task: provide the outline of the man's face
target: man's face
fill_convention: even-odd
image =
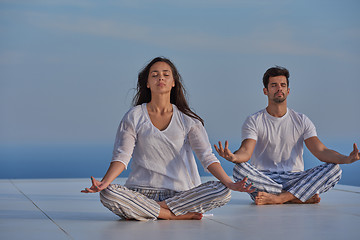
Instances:
[[[270,102],[271,101],[277,103],[281,103],[285,101],[286,100],[290,90],[287,84],[287,80],[285,76],[277,76],[275,77],[270,77],[269,80],[268,87],[263,89],[265,95],[267,95]]]

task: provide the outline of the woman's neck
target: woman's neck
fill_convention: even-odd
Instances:
[[[158,96],[152,96],[151,100],[147,105],[148,110],[149,110],[152,112],[171,112],[172,110],[172,105],[170,101],[170,96],[164,96],[160,95]]]

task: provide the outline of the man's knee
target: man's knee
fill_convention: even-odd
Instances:
[[[342,175],[342,170],[339,164],[334,164],[332,171],[334,172],[334,178],[336,179],[335,181],[337,184],[340,180]]]
[[[249,171],[250,165],[248,163],[244,162],[245,163],[238,163],[234,166],[233,171],[233,177],[235,182],[242,180],[245,177],[249,175]]]
[[[328,172],[332,174],[329,174],[335,177],[335,178],[339,178],[340,179],[342,175],[342,170],[339,164],[329,163],[325,163],[324,166],[329,169]]]
[[[342,170],[339,164],[335,164],[334,169],[338,171],[338,175],[341,176],[342,174]]]
[[[242,178],[241,164],[236,164],[233,169],[233,176],[235,181],[237,181],[241,178],[242,180],[243,176]]]

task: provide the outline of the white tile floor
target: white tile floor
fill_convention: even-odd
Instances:
[[[0,180],[0,240],[25,239],[90,239],[174,239],[205,239],[209,240],[242,239],[338,239],[360,239],[360,187],[337,185],[335,189],[321,195],[322,199],[321,204],[311,205],[293,205],[259,206],[253,205],[249,197],[244,193],[233,192],[232,199],[226,206],[210,211],[214,216],[206,217],[200,221],[151,221],[147,222],[123,221],[102,206],[99,201],[98,194],[83,194],[79,191],[89,185],[91,180],[85,179],[33,179],[29,180]],[[116,181],[122,184],[123,178]]]

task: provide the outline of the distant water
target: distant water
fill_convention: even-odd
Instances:
[[[60,145],[8,146],[0,146],[0,179],[44,178],[86,178],[92,176],[101,178],[105,173],[110,163],[113,145],[111,144],[87,145]],[[349,185],[360,186],[360,161],[353,164],[347,165],[341,165],[343,172],[343,176],[339,183]],[[349,154],[352,150],[352,143],[334,142],[326,143],[327,146],[344,154]],[[309,168],[321,164],[321,162],[311,155],[305,146],[304,156],[305,164],[305,168]],[[221,158],[219,158],[225,171],[230,175],[232,175],[233,164]],[[198,164],[199,171],[201,176],[208,176],[200,164]],[[131,169],[128,169],[120,175],[123,177],[127,177]],[[229,146],[232,151],[236,150],[235,146]],[[234,145],[239,146],[239,144]]]

